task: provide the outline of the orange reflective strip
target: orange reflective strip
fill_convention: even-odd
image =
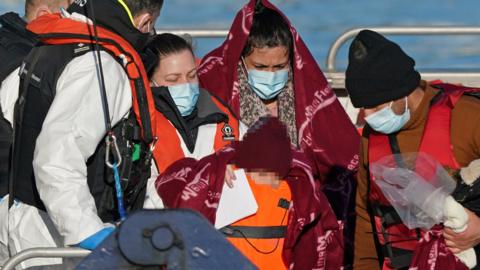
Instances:
[[[175,127],[168,121],[163,114],[157,111],[157,124],[157,131],[156,133],[158,137],[157,145],[153,153],[156,164],[159,172],[163,172],[173,163],[178,160],[184,157],[184,153],[181,147],[181,143]]]

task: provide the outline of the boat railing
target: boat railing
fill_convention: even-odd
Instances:
[[[386,35],[413,35],[417,36],[424,35],[449,36],[480,35],[480,27],[474,26],[387,26],[383,27],[368,27],[368,29],[373,30]],[[337,69],[337,61],[338,53],[342,46],[354,37],[357,33],[366,28],[354,28],[343,33],[332,43],[329,49],[326,61],[326,67],[324,73],[332,88],[336,89],[337,95],[342,96],[346,96],[346,91],[340,91],[345,88],[345,72]],[[471,86],[480,86],[480,68],[477,72],[473,70],[449,69],[448,68],[437,71],[420,71],[422,78],[428,81],[433,80],[441,80],[447,82],[458,83]],[[217,30],[185,29],[161,29],[156,32],[161,33],[168,32],[181,35],[187,34],[194,38],[225,38],[228,34],[228,30],[221,29]]]
[[[451,36],[468,35],[480,35],[480,27],[474,26],[393,26],[391,27],[369,27],[368,29],[387,35],[413,35],[417,36],[422,35]],[[331,45],[327,56],[326,67],[326,75],[332,85],[333,88],[345,89],[345,77],[344,72],[337,71],[336,61],[339,50],[345,43],[357,35],[362,30],[367,28],[356,28],[347,31],[340,35]],[[429,71],[421,72],[422,78],[428,81],[433,80],[441,80],[447,82],[458,83],[471,86],[480,86],[480,70],[476,71],[467,71],[456,69],[443,69],[440,71]]]
[[[88,256],[91,252],[90,250],[86,250],[81,248],[70,247],[68,248],[33,248],[24,250],[18,253],[10,258],[5,262],[3,266],[0,266],[0,270],[14,270],[16,266],[25,261],[35,258],[79,258]]]

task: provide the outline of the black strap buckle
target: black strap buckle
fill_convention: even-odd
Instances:
[[[285,238],[287,226],[227,226],[218,230],[227,236],[225,237],[234,238],[243,238],[266,239],[272,239]]]

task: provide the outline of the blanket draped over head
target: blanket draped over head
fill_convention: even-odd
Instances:
[[[359,135],[328,84],[324,75],[313,57],[297,32],[280,10],[266,0],[252,0],[237,13],[227,38],[222,45],[205,56],[202,60],[198,73],[202,86],[229,105],[238,118],[240,114],[240,91],[237,68],[252,25],[256,4],[260,3],[266,8],[274,10],[279,13],[290,27],[293,40],[293,55],[291,64],[293,77],[295,116],[295,123],[298,133],[298,147],[306,152],[310,152],[311,162],[321,176],[324,190],[332,205],[339,219],[346,221],[345,230],[348,235],[347,239],[351,239],[353,230],[355,182],[353,176],[358,167]],[[346,251],[354,249],[350,246],[354,241],[347,241]]]

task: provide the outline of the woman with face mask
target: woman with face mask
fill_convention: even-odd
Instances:
[[[240,136],[260,118],[266,115],[277,117],[286,127],[292,148],[307,153],[313,166],[312,173],[321,185],[327,182],[336,183],[335,192],[328,196],[334,199],[338,216],[344,217],[349,215],[346,206],[350,204],[354,192],[351,185],[353,172],[357,166],[359,136],[328,84],[316,62],[295,30],[284,15],[267,0],[251,0],[238,13],[231,27],[227,40],[219,47],[205,56],[199,68],[200,84],[229,105],[240,120]],[[248,227],[243,234],[247,236],[247,231],[256,226],[284,226],[287,219],[279,201],[296,201],[291,196],[291,191],[284,181],[269,172],[248,172],[249,182],[259,206],[257,214],[231,225],[243,228]],[[251,260],[261,269],[281,269],[287,266],[281,265],[282,247],[284,256],[291,246],[280,237],[273,239],[254,239],[255,237],[234,238],[226,236]],[[328,191],[333,189],[323,186]],[[273,261],[280,264],[272,265]],[[314,262],[311,267],[316,267]]]
[[[154,181],[158,175],[174,162],[186,157],[199,159],[214,152],[238,138],[236,126],[238,125],[237,121],[226,106],[199,86],[196,63],[191,45],[184,38],[171,34],[161,34],[154,37],[147,46],[144,53],[144,61],[150,80],[157,113],[157,142],[153,154],[156,167],[152,169],[152,176],[147,188],[154,188]],[[159,198],[147,198],[145,206],[151,208],[159,208],[163,206]],[[229,169],[226,175],[227,179],[227,184],[231,185],[231,181],[234,177]]]

